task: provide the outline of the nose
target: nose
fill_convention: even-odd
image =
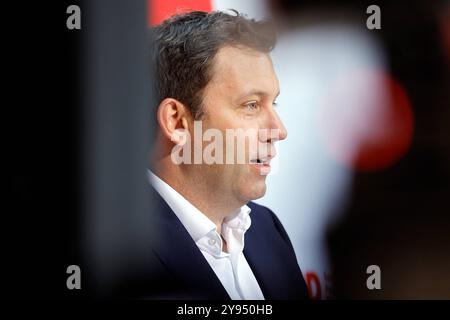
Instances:
[[[275,110],[271,110],[269,115],[268,124],[267,128],[270,128],[269,133],[267,141],[272,143],[281,140],[285,140],[287,137],[287,131],[284,125],[279,116]]]

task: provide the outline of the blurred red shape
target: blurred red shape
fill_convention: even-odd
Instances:
[[[148,0],[147,4],[148,12],[149,26],[157,25],[174,14],[179,13],[187,12],[196,10],[201,11],[210,12],[212,8],[211,0]]]
[[[359,171],[371,171],[380,170],[393,165],[406,153],[410,146],[412,140],[413,126],[413,114],[408,96],[402,86],[385,71],[376,70],[359,70],[355,72],[347,73],[336,81],[325,94],[323,102],[320,106],[318,117],[319,123],[319,133],[327,151],[334,159]]]

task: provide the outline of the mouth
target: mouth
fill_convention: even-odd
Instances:
[[[254,159],[251,159],[250,162],[252,164],[264,166],[270,166],[270,159],[268,158],[258,158]]]
[[[267,157],[265,158],[258,158],[252,159],[250,160],[250,164],[256,167],[259,171],[260,175],[267,175],[270,171],[271,167],[270,166],[270,162],[271,158]]]

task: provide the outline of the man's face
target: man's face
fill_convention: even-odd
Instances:
[[[203,93],[203,104],[204,116],[202,120],[203,132],[211,128],[220,130],[224,138],[224,160],[230,152],[234,152],[234,164],[205,164],[197,165],[196,174],[201,176],[202,181],[215,192],[220,192],[227,199],[231,199],[243,203],[262,197],[265,193],[266,187],[265,179],[270,167],[270,159],[275,156],[274,141],[286,139],[287,133],[274,108],[274,103],[279,91],[279,84],[269,55],[249,49],[228,46],[220,49],[215,58],[213,69],[213,76]],[[226,143],[226,129],[241,129],[252,136],[245,137],[245,148],[240,148],[236,140],[233,146]],[[245,164],[236,164],[238,153],[245,156]],[[204,141],[203,148],[209,143]]]

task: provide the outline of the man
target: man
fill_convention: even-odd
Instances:
[[[251,202],[266,193],[266,176],[270,170],[270,161],[275,155],[275,141],[286,139],[287,133],[275,109],[275,100],[279,92],[279,85],[269,54],[275,43],[275,37],[268,24],[247,19],[239,14],[231,15],[221,12],[191,12],[172,17],[153,29],[155,73],[155,89],[157,100],[155,115],[158,124],[153,149],[151,168],[148,172],[150,183],[154,189],[153,223],[155,227],[151,250],[153,255],[146,281],[140,281],[143,296],[156,298],[241,299],[295,299],[307,297],[306,287],[289,238],[277,217],[269,209]],[[218,140],[231,132],[235,135],[217,144],[213,152],[206,152],[213,136]],[[212,132],[208,139],[196,132],[200,125],[202,132]]]

